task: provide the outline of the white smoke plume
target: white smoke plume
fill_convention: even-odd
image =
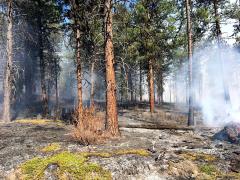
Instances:
[[[210,45],[198,50],[194,53],[193,62],[193,81],[194,103],[195,107],[197,107],[202,111],[204,124],[211,126],[222,126],[230,122],[240,122],[240,54],[237,50],[233,48],[228,46],[224,46],[220,47],[215,45]],[[174,96],[178,97],[180,102],[185,103],[188,90],[186,90],[186,78],[187,64],[185,64],[177,71],[176,83],[176,87]],[[229,94],[229,98],[227,98],[226,94]]]

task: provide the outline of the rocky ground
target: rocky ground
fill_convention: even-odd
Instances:
[[[53,122],[43,123],[24,123],[20,121],[7,124],[0,125],[0,179],[6,179],[7,176],[12,179],[17,178],[11,175],[18,166],[25,161],[37,156],[44,157],[50,155],[42,151],[42,149],[52,143],[58,143],[61,148],[57,151],[84,152],[112,152],[120,150],[139,149],[143,149],[149,152],[149,156],[141,156],[137,154],[127,154],[109,157],[97,157],[99,156],[90,157],[89,162],[95,162],[111,172],[113,179],[148,179],[152,180],[157,179],[240,179],[240,146],[226,142],[216,141],[212,140],[212,136],[220,129],[208,129],[200,127],[193,130],[183,130],[179,129],[175,130],[167,129],[156,130],[137,128],[123,128],[127,124],[150,124],[159,121],[164,124],[184,125],[186,122],[185,115],[177,113],[180,121],[176,121],[178,117],[170,112],[157,112],[154,116],[150,116],[145,110],[134,110],[123,110],[120,112],[121,138],[115,139],[102,144],[85,146],[73,141],[69,137],[71,126]],[[48,176],[44,179],[55,179]]]

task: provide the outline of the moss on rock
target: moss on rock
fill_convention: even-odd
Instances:
[[[72,179],[84,179],[105,180],[112,179],[111,174],[109,171],[103,169],[100,165],[88,162],[87,162],[89,157],[94,156],[106,158],[114,156],[118,156],[122,155],[133,154],[143,156],[147,156],[150,154],[146,150],[142,149],[129,149],[127,150],[119,150],[111,152],[84,152],[80,153],[62,152],[48,157],[42,158],[34,158],[24,163],[20,166],[21,178],[25,180],[33,180],[31,179],[39,180],[44,179],[44,173],[48,166],[52,164],[56,164],[59,168],[58,167],[57,175],[59,179],[66,179],[66,175]],[[58,144],[53,144],[44,148],[45,151],[53,151],[58,148]]]
[[[58,174],[57,174],[59,179],[65,179],[63,178],[67,173],[71,178],[72,179],[101,179],[106,180],[111,179],[111,174],[109,171],[105,170],[100,166],[96,164],[92,163],[88,163],[86,157],[80,154],[78,154],[67,152],[62,152],[55,155],[44,158],[34,158],[22,164],[20,167],[22,175],[22,179],[30,180],[34,179],[36,180],[40,180],[44,178],[44,172],[49,165],[53,164],[57,164],[59,168]]]

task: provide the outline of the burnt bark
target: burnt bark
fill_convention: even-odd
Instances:
[[[4,85],[4,91],[3,110],[3,121],[7,123],[11,121],[11,103],[12,85],[12,77],[13,55],[13,2],[14,1],[10,0],[8,2],[8,10],[7,19],[8,23],[7,32],[7,61],[5,70]]]
[[[192,31],[190,7],[190,0],[186,0],[186,8],[187,22],[187,26],[188,44],[188,58],[189,62],[188,69],[188,85],[189,93],[188,104],[189,108],[188,113],[188,126],[194,126],[195,124],[193,110],[194,112],[193,105],[193,96],[192,79]]]
[[[149,85],[149,98],[150,108],[150,112],[153,113],[154,111],[154,80],[153,67],[153,63],[151,59],[149,61],[149,71],[148,69],[149,73],[148,71]]]
[[[116,84],[115,80],[114,61],[113,40],[112,25],[112,0],[105,0],[104,7],[104,13],[105,17],[104,21],[105,29],[105,55],[106,75],[106,124],[106,128],[112,135],[113,136],[117,136],[120,134],[118,124],[117,108],[116,95]]]

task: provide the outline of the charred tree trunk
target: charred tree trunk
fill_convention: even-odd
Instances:
[[[221,43],[222,45],[221,39],[222,31],[221,33],[220,21],[220,17],[218,11],[218,3],[219,1],[217,0],[215,0],[213,1],[214,5],[215,23],[216,27],[216,33],[217,41],[217,45],[221,52]],[[224,64],[223,57],[222,59],[221,54],[222,53],[218,54],[218,58],[220,61],[220,71],[221,71],[224,91],[224,98],[226,102],[226,103],[230,103],[230,98],[229,91],[228,87],[227,82],[225,79],[225,75]]]
[[[149,98],[150,108],[150,112],[153,113],[154,111],[154,79],[153,68],[153,64],[152,60],[149,60],[149,70],[148,74],[149,82]]]
[[[46,70],[44,58],[43,49],[43,29],[41,15],[42,17],[42,12],[41,7],[42,9],[41,1],[39,0],[37,1],[40,9],[39,10],[38,19],[37,17],[38,29],[38,38],[39,54],[40,68],[40,72],[41,92],[41,96],[43,111],[43,117],[45,117],[47,116],[49,112],[48,111],[48,98],[47,93],[46,80],[45,73],[46,75]]]
[[[112,22],[112,0],[105,0],[104,13],[105,17],[104,21],[105,29],[105,55],[106,75],[106,124],[106,128],[113,136],[117,136],[121,133],[119,131],[118,120],[117,111],[116,90],[115,74],[114,67],[114,60],[113,43]]]
[[[188,126],[194,126],[195,124],[194,118],[193,99],[192,79],[192,32],[191,21],[190,0],[186,0],[186,8],[187,22],[187,26],[188,44],[188,61],[189,59],[188,74],[189,72],[188,79],[189,95],[188,102],[189,109],[188,116]]]
[[[10,0],[8,2],[8,11],[7,18],[8,22],[7,35],[7,61],[5,70],[4,87],[4,93],[3,112],[3,121],[7,123],[11,121],[11,105],[12,83],[12,74],[13,56],[13,2],[14,1]]]

